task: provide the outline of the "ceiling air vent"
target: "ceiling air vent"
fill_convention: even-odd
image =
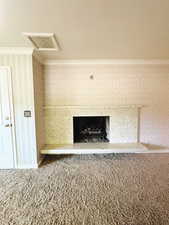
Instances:
[[[53,33],[23,33],[23,35],[27,37],[31,42],[36,49],[39,50],[53,50],[57,51],[59,50],[59,46],[55,36]]]

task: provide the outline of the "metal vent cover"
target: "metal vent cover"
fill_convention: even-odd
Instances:
[[[59,46],[55,36],[53,33],[23,33],[23,35],[27,37],[31,42],[36,49],[39,50],[53,50],[57,51],[59,50]]]

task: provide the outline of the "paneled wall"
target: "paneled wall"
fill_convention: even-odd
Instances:
[[[104,106],[138,104],[142,104],[145,106],[141,109],[140,116],[140,141],[148,144],[152,144],[169,147],[169,140],[168,136],[169,132],[169,65],[97,65],[86,65],[78,64],[70,65],[55,65],[45,66],[44,73],[45,106],[82,106],[86,105],[88,106],[99,105]],[[57,121],[54,120],[53,117],[46,116],[46,132],[56,132],[53,129],[54,125],[50,127],[47,125],[51,123],[57,125]],[[46,113],[51,109],[47,108]]]
[[[0,55],[0,66],[10,66],[12,73],[13,96],[14,104],[14,114],[15,122],[17,153],[17,164],[19,168],[29,168],[37,166],[37,156],[36,145],[35,124],[34,101],[33,75],[32,62],[32,55],[20,55],[22,54],[16,55],[12,54],[12,55],[6,54],[8,55]],[[24,117],[24,110],[31,110],[33,116],[29,118]]]

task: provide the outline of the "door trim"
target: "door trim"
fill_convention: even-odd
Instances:
[[[8,84],[9,90],[8,88],[9,93],[10,109],[11,118],[12,128],[11,127],[12,131],[12,146],[13,160],[14,168],[17,168],[18,162],[17,152],[16,143],[16,134],[15,125],[14,108],[14,103],[13,99],[14,99],[13,93],[12,76],[11,67],[9,66],[0,66],[0,70],[2,67],[2,69],[6,69],[8,73],[8,82],[9,86]]]

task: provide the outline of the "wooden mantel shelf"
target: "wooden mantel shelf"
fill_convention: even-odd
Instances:
[[[136,104],[127,104],[125,105],[111,105],[107,106],[101,105],[64,105],[66,106],[62,105],[47,105],[42,108],[47,109],[80,109],[78,108],[83,109],[104,109],[109,110],[113,109],[126,108],[140,108],[144,107],[144,105]]]

